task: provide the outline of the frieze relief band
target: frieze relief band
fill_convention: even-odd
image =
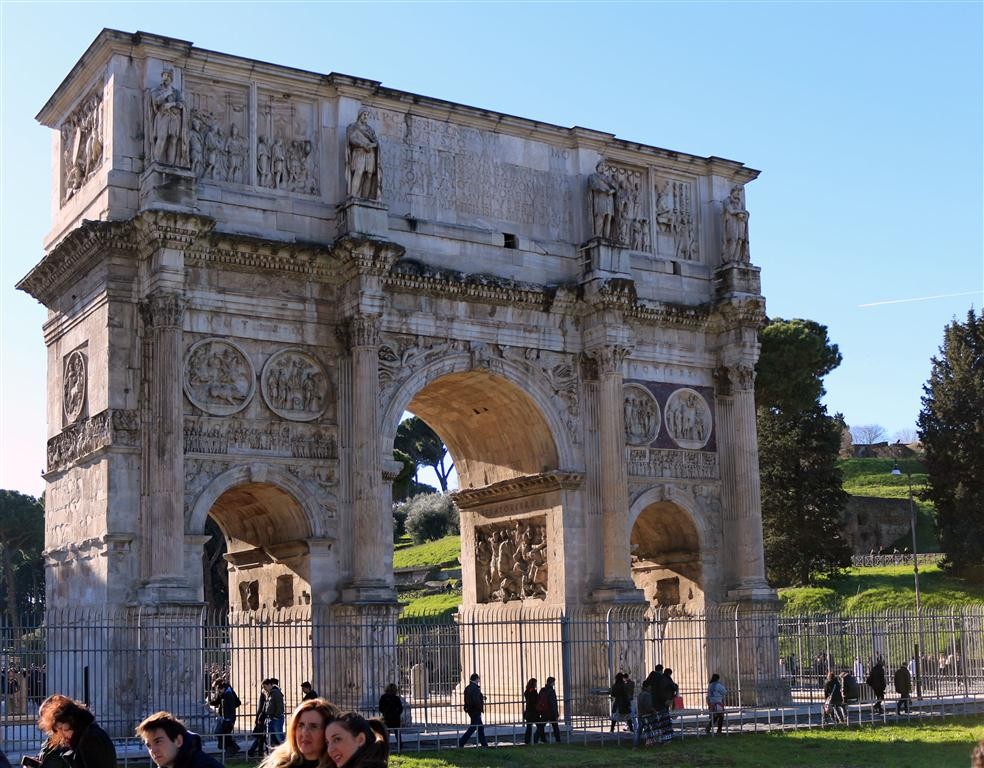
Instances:
[[[47,441],[47,472],[61,471],[100,449],[112,445],[132,447],[138,445],[139,431],[139,416],[136,411],[109,409],[70,426]]]
[[[720,480],[718,457],[716,453],[706,451],[627,447],[626,452],[627,474],[633,477],[708,480]]]
[[[541,518],[535,521],[519,520],[504,524],[480,526],[475,528],[476,575],[477,601],[483,603],[546,598],[548,587],[547,539],[545,521]]]
[[[256,455],[294,458],[334,460],[338,458],[337,438],[333,430],[297,423],[270,423],[239,419],[200,417],[186,417],[184,421],[184,453]]]

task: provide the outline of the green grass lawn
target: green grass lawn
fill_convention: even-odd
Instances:
[[[417,545],[405,547],[394,552],[393,568],[398,568],[428,566],[436,566],[444,564],[456,563],[460,554],[460,535],[454,535]]]
[[[844,490],[853,495],[904,499],[908,494],[908,478],[905,472],[911,472],[913,489],[916,493],[927,485],[926,470],[918,459],[910,458],[898,460],[898,467],[904,474],[892,476],[891,471],[895,463],[892,459],[865,458],[863,459],[842,459],[837,462],[842,473]]]
[[[791,615],[805,613],[835,611],[854,613],[876,610],[886,610],[915,607],[915,594],[912,566],[885,566],[870,568],[848,568],[843,574],[827,579],[818,587],[789,588],[779,590],[784,612]],[[924,608],[940,607],[984,602],[984,583],[971,581],[948,575],[935,565],[920,565],[920,583],[921,601]]]
[[[679,767],[696,766],[711,768],[899,768],[967,768],[970,764],[970,754],[976,742],[984,737],[984,717],[938,720],[924,724],[865,728],[814,730],[780,733],[731,735],[720,738],[687,739],[662,748],[632,749],[630,745],[587,746],[547,745],[455,750],[392,756],[388,764],[394,768],[520,768],[542,766],[557,768],[588,766],[637,768],[641,765],[658,765]]]

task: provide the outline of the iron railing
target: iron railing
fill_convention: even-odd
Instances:
[[[984,695],[984,606],[923,609],[918,623],[914,611],[793,616],[730,605],[696,614],[674,610],[622,607],[599,613],[516,602],[461,610],[453,616],[400,616],[390,608],[297,608],[217,615],[202,609],[62,610],[14,625],[0,621],[0,721],[8,752],[36,751],[40,736],[33,724],[40,700],[56,691],[89,703],[104,728],[115,738],[131,737],[135,723],[160,708],[176,713],[198,732],[211,733],[215,714],[205,705],[213,677],[229,676],[243,703],[236,729],[243,735],[251,729],[261,679],[278,677],[289,708],[300,702],[300,683],[307,681],[338,705],[372,714],[385,685],[395,681],[410,706],[417,736],[462,728],[461,692],[471,672],[479,672],[487,699],[485,721],[508,730],[522,721],[522,691],[528,679],[554,677],[566,736],[600,728],[610,713],[609,687],[616,671],[630,672],[638,689],[656,663],[673,667],[687,710],[698,721],[708,676],[717,671],[728,688],[727,707],[749,722],[812,723],[822,703],[821,676],[884,660],[889,698],[894,698],[893,672],[920,651],[917,673],[926,708],[948,700],[955,712],[963,701]],[[870,690],[863,690],[862,703],[874,700]],[[857,717],[873,717],[869,708]]]

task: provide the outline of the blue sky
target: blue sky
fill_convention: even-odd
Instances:
[[[191,41],[201,47],[321,72],[335,71],[380,80],[387,86],[567,126],[580,125],[664,148],[737,160],[763,172],[746,190],[752,261],[761,268],[770,316],[811,318],[825,324],[845,360],[827,379],[826,403],[853,424],[879,423],[891,434],[915,425],[922,387],[948,321],[984,304],[983,4],[969,3],[335,3],[18,3],[0,0],[2,48],[0,253],[0,487],[40,493],[45,441],[45,355],[41,333],[45,312],[35,301],[12,287],[42,256],[41,242],[50,225],[50,131],[34,122],[34,116],[102,27],[150,31]],[[925,300],[862,307],[866,304],[903,299]]]

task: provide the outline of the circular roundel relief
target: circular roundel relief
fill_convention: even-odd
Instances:
[[[189,348],[184,365],[184,390],[189,400],[197,407],[208,414],[224,416],[239,412],[249,403],[255,393],[255,371],[246,353],[237,345],[227,340],[213,338],[198,341]]]
[[[276,353],[268,359],[261,373],[261,393],[266,404],[274,413],[288,420],[301,421],[312,421],[321,416],[328,404],[329,384],[325,370],[313,356],[299,349],[285,349]]]
[[[632,445],[640,445],[647,444],[653,441],[659,433],[660,425],[660,409],[657,402],[647,388],[631,384],[624,387],[623,392],[624,423],[627,442]]]
[[[63,406],[67,422],[74,422],[82,413],[85,402],[87,386],[87,360],[85,354],[79,350],[70,353],[65,360],[63,388]]]
[[[704,397],[694,389],[682,388],[673,392],[668,399],[665,408],[665,420],[667,431],[676,444],[685,449],[698,449],[704,447],[709,440],[712,424],[711,411]]]

